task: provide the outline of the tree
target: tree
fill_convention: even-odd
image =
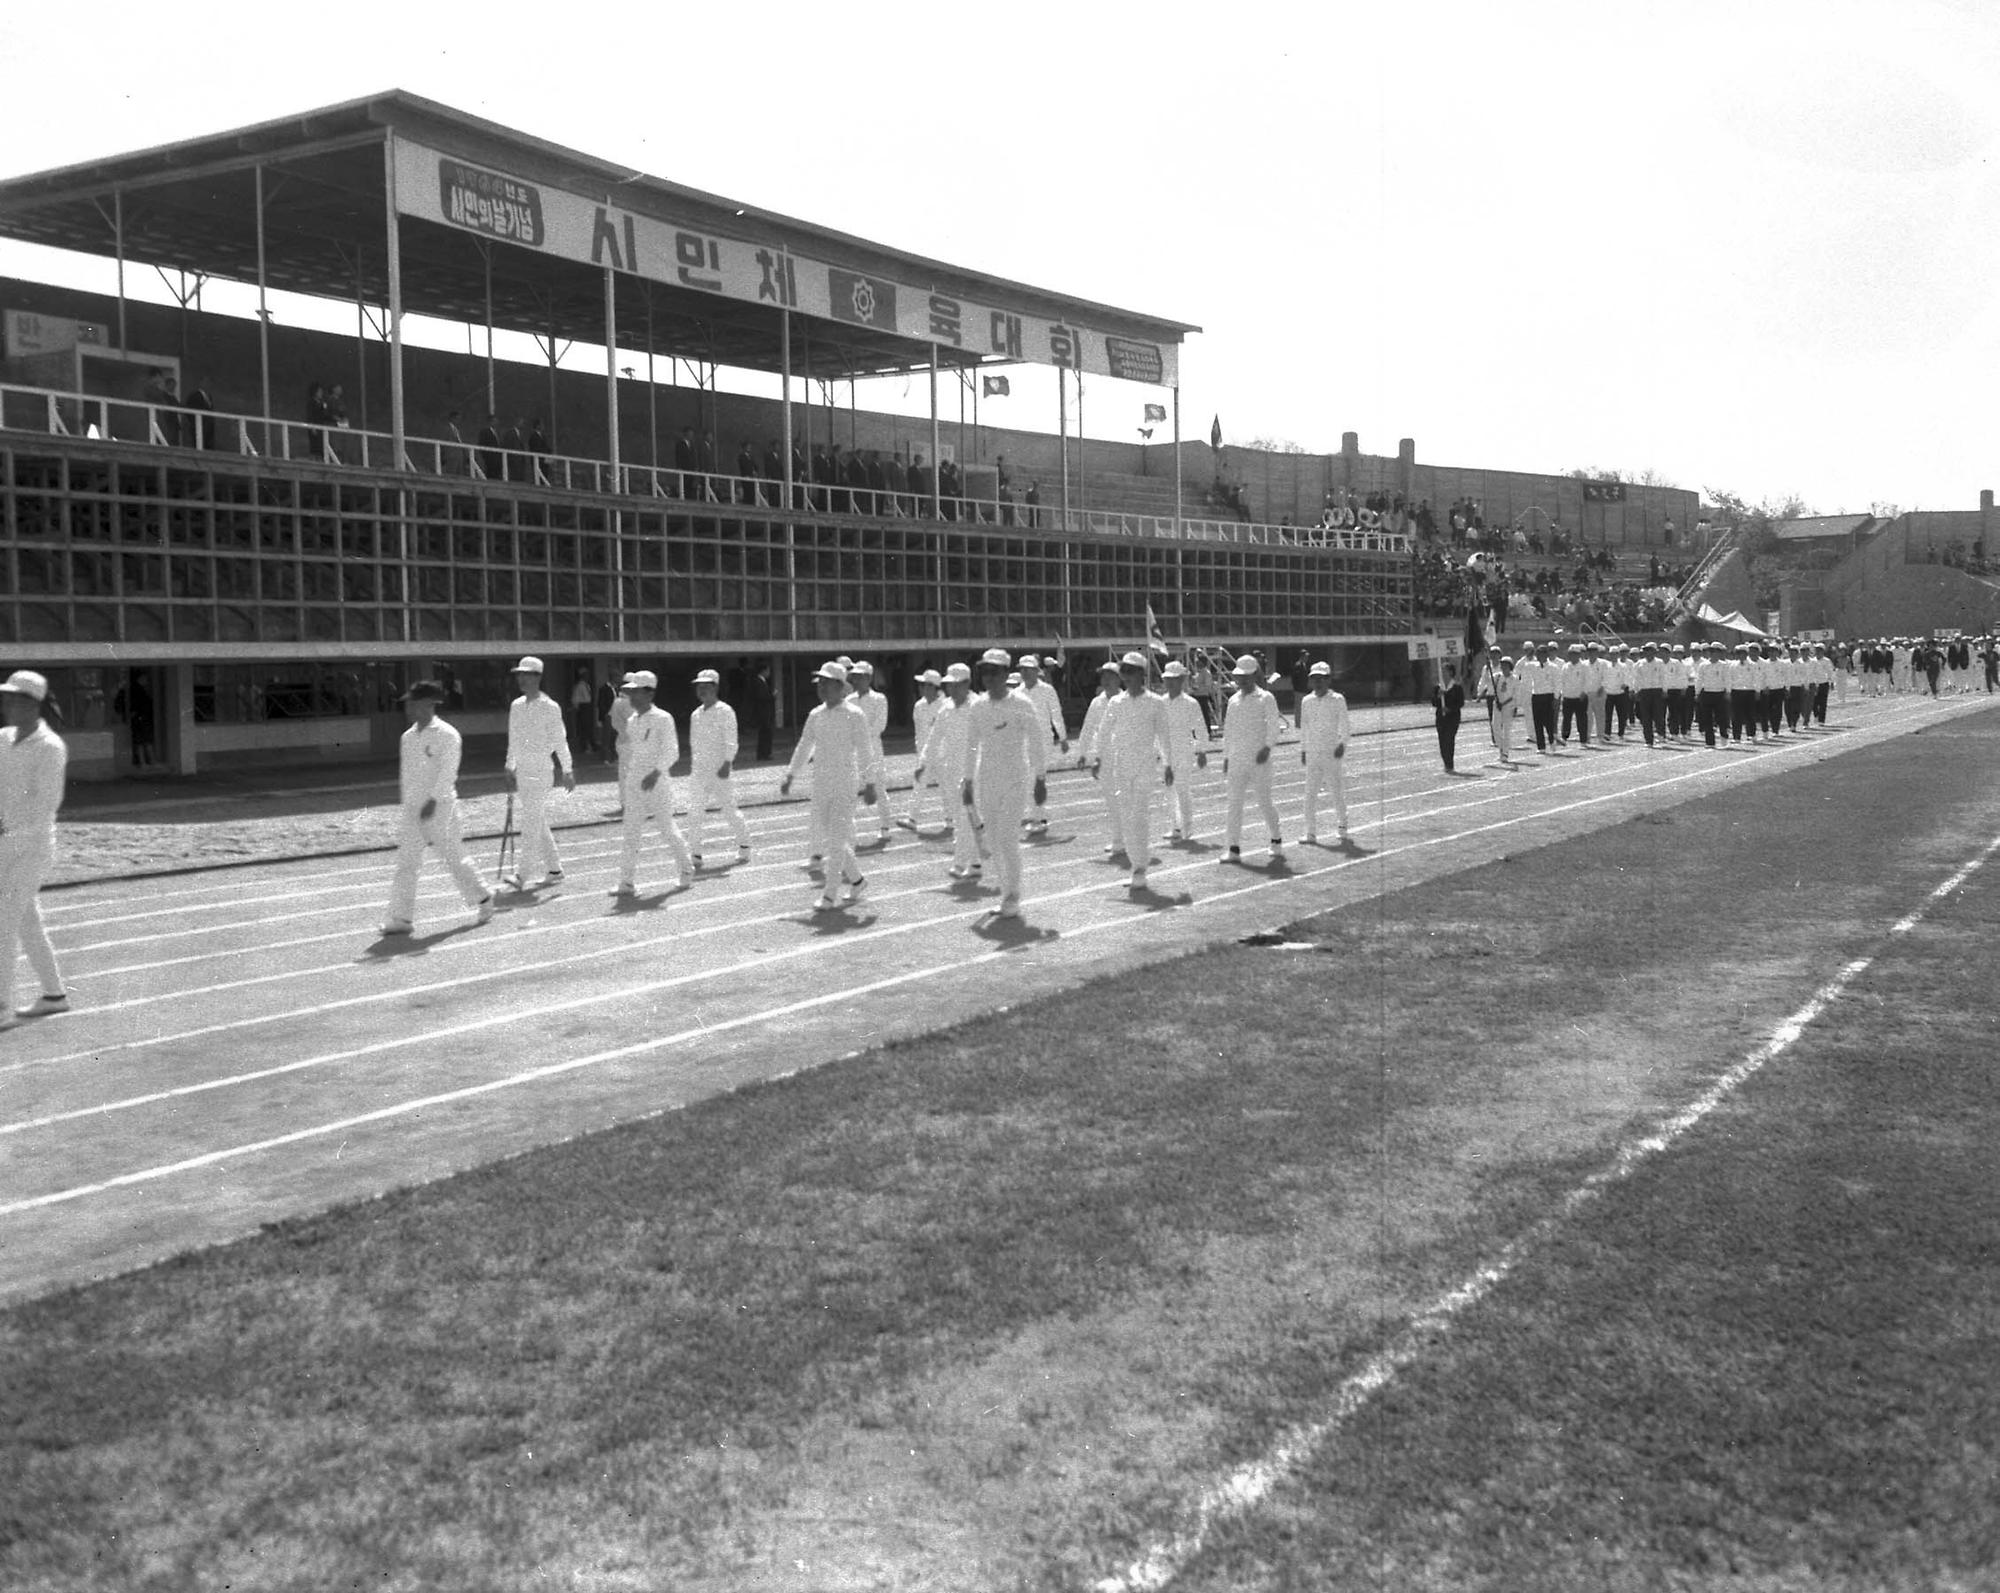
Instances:
[[[1278,454],[1305,455],[1309,450],[1293,440],[1264,435],[1251,438],[1240,446],[1249,450]]]
[[[1586,481],[1620,482],[1632,485],[1678,489],[1680,484],[1650,466],[1637,471],[1628,471],[1617,468],[1572,468],[1565,473],[1568,477]]]

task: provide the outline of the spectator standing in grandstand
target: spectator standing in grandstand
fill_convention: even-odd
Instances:
[[[500,451],[501,437],[497,424],[497,415],[489,410],[477,436],[479,451],[477,456],[480,473],[488,480],[499,480],[504,473],[504,457]]]
[[[441,472],[447,474],[469,473],[469,457],[465,451],[461,425],[461,411],[456,407],[448,411],[444,422],[445,446],[440,461]]]
[[[783,455],[777,438],[768,438],[762,458],[762,474],[765,481],[760,493],[764,504],[773,507],[779,506],[783,493]]]
[[[746,437],[740,444],[736,460],[736,475],[738,479],[734,484],[733,499],[740,504],[750,504],[757,501],[758,491],[756,479],[758,475],[756,456],[750,441]]]
[[[882,768],[865,715],[847,696],[847,669],[835,660],[823,664],[814,679],[821,702],[807,716],[788,768],[779,785],[780,796],[788,796],[796,778],[810,762],[813,770],[809,832],[823,849],[824,879],[816,910],[830,910],[837,905],[832,892],[837,879],[845,883],[844,901],[856,902],[865,883],[854,850],[855,800],[857,789],[864,803],[873,803],[882,777]]]
[[[634,711],[626,730],[630,744],[629,785],[623,816],[620,878],[615,894],[626,901],[637,896],[636,875],[647,824],[656,824],[665,836],[678,864],[678,884],[685,889],[693,883],[693,860],[674,817],[670,772],[680,753],[678,732],[672,716],[655,704],[657,677],[650,671],[638,671],[627,677]]]
[[[695,477],[697,462],[697,449],[693,426],[683,426],[674,444],[675,477],[673,487],[674,494],[684,499],[692,499],[699,495]]]
[[[522,851],[517,870],[502,881],[514,890],[523,890],[525,879],[540,870],[543,886],[560,881],[563,873],[548,814],[548,801],[558,776],[566,791],[574,791],[573,764],[560,706],[541,690],[544,668],[541,658],[530,655],[520,659],[511,671],[519,694],[510,705],[505,769],[510,788],[521,800],[520,833]]]
[[[546,431],[544,418],[537,414],[530,423],[526,435],[526,447],[530,456],[529,465],[529,478],[546,484],[549,478],[543,462],[551,451],[551,443]]]
[[[462,757],[462,739],[457,729],[436,716],[446,692],[439,682],[424,679],[413,684],[401,699],[410,722],[399,743],[401,821],[389,914],[379,933],[392,938],[413,933],[418,876],[425,851],[435,848],[456,882],[465,905],[475,910],[479,924],[492,920],[495,898],[467,853],[463,838],[455,785]]]
[[[1188,674],[1186,665],[1179,660],[1171,660],[1162,671],[1168,723],[1169,768],[1172,774],[1169,799],[1176,822],[1171,826],[1170,839],[1191,842],[1195,839],[1192,791],[1194,770],[1206,768],[1208,735],[1203,710],[1186,689]]]
[[[331,418],[325,386],[317,381],[309,385],[305,408],[307,455],[313,462],[323,462],[325,455],[326,445],[324,428],[330,423]]]
[[[39,910],[38,895],[54,855],[56,816],[65,794],[67,749],[50,722],[55,716],[45,677],[33,671],[19,670],[0,687],[0,803],[0,980],[0,1029],[12,1028],[19,1020],[14,1003],[19,956],[25,950],[42,992],[27,1012],[32,1017],[69,1011],[69,997]]]
[[[1331,790],[1339,841],[1345,843],[1349,838],[1344,770],[1344,759],[1349,732],[1349,714],[1344,696],[1332,689],[1331,666],[1324,660],[1313,663],[1306,674],[1309,688],[1299,699],[1298,724],[1302,741],[1302,760],[1306,773],[1304,804],[1305,843],[1319,843],[1318,820],[1321,792]]]
[[[1067,755],[1070,749],[1065,720],[1059,696],[1053,685],[1043,677],[1040,656],[1031,653],[1021,655],[1018,665],[1023,693],[1037,709],[1048,729],[1052,743],[1060,754]],[[1048,821],[1045,808],[1038,802],[1031,810],[1027,820],[1031,833],[1046,832]]]
[[[1031,800],[1038,807],[1046,804],[1047,735],[1035,706],[1006,683],[1012,666],[1006,650],[995,648],[982,653],[979,668],[983,697],[969,702],[961,801],[969,821],[975,813],[983,821],[1002,895],[998,915],[1018,919],[1023,885],[1022,822]]]
[[[1441,677],[1432,694],[1434,721],[1444,768],[1448,772],[1455,772],[1455,744],[1465,700],[1465,693],[1457,678],[1455,667],[1447,662],[1442,667]]]
[[[733,708],[720,699],[720,677],[714,669],[703,669],[693,679],[699,701],[689,721],[691,848],[692,864],[698,869],[702,864],[710,807],[715,807],[735,838],[739,863],[750,857],[750,832],[736,802],[731,774],[739,746],[738,720]]]
[[[1262,666],[1256,657],[1247,653],[1237,658],[1232,677],[1237,686],[1224,717],[1223,740],[1227,801],[1225,820],[1225,848],[1221,863],[1240,863],[1243,814],[1247,799],[1254,793],[1267,826],[1272,861],[1282,859],[1282,823],[1272,795],[1272,754],[1283,732],[1283,718],[1273,695],[1261,686]]]
[[[507,480],[522,484],[530,479],[530,462],[525,451],[526,417],[517,417],[501,434]]]
[[[1038,478],[1032,478],[1023,497],[1026,526],[1031,529],[1039,528],[1040,487]]]

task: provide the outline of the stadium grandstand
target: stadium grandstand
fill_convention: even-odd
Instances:
[[[1081,657],[1142,642],[1328,657],[1361,697],[1402,691],[1425,638],[1452,629],[1448,599],[1423,602],[1416,541],[1457,552],[1445,504],[1478,504],[1472,527],[1530,565],[1591,546],[1640,562],[1695,521],[1691,492],[1419,465],[1407,440],[1394,457],[1265,454],[1180,438],[1179,352],[1193,326],[1027,286],[645,176],[411,95],[395,91],[256,126],[0,182],[0,236],[117,262],[117,294],[0,280],[0,643],[51,676],[79,774],[116,774],[131,764],[130,702],[152,704],[160,764],[183,773],[229,761],[384,755],[402,728],[396,693],[413,675],[443,675],[468,736],[502,729],[510,663],[524,649],[546,657],[559,699],[632,667],[660,667],[677,710],[695,669],[772,670],[781,727],[809,707],[808,673],[828,651],[868,652],[900,716],[917,670],[997,644]],[[1164,448],[1055,435],[947,422],[937,387],[1024,362],[1162,389],[1173,438]],[[142,302],[125,292],[126,270],[254,286],[254,319]],[[810,387],[896,374],[929,380],[930,415],[916,419],[810,402]],[[275,325],[266,296],[281,291],[353,306],[367,337]],[[465,327],[466,353],[405,345],[406,315]],[[539,339],[547,368],[494,357],[495,331]],[[721,369],[776,377],[776,400],[720,391]],[[572,346],[603,351],[601,376],[559,364]]]

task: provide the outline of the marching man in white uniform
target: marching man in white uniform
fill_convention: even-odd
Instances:
[[[986,826],[1002,896],[999,917],[1021,917],[1022,865],[1021,822],[1030,802],[1045,803],[1049,738],[1046,721],[1032,703],[1007,685],[1010,662],[1005,650],[996,648],[982,654],[979,672],[984,695],[970,701],[964,711],[968,718],[961,802],[969,813],[976,810]]]
[[[1150,859],[1150,816],[1162,764],[1166,766],[1165,782],[1170,789],[1175,784],[1166,699],[1147,690],[1149,670],[1145,656],[1135,651],[1122,656],[1119,675],[1125,691],[1108,703],[1099,728],[1099,757],[1092,770],[1108,791],[1114,815],[1114,842],[1127,856],[1131,866],[1130,889],[1145,890]]]
[[[1271,755],[1283,731],[1283,719],[1274,697],[1260,686],[1261,666],[1252,654],[1239,656],[1232,674],[1238,688],[1229,701],[1224,720],[1223,739],[1228,798],[1225,831],[1226,848],[1221,863],[1240,863],[1242,821],[1246,800],[1254,791],[1268,828],[1273,859],[1282,857],[1281,819],[1272,797]]]
[[[1349,734],[1349,711],[1344,696],[1332,689],[1331,666],[1324,660],[1313,663],[1308,673],[1309,691],[1301,697],[1297,717],[1303,745],[1301,757],[1306,773],[1304,808],[1306,844],[1318,842],[1318,814],[1322,792],[1331,791],[1339,841],[1349,840],[1344,770],[1344,757]]]
[[[691,714],[689,728],[690,760],[690,804],[693,866],[701,867],[710,806],[715,806],[735,837],[739,863],[750,856],[750,833],[736,802],[731,774],[739,743],[738,721],[733,707],[720,700],[720,678],[717,670],[704,669],[693,679],[700,703]]]
[[[793,782],[809,762],[813,765],[810,830],[824,845],[824,882],[815,910],[830,910],[837,905],[831,890],[836,879],[846,882],[845,902],[857,901],[865,882],[854,851],[856,788],[865,804],[874,802],[882,776],[881,753],[863,712],[847,695],[847,670],[837,662],[823,663],[815,678],[821,704],[808,714],[788,769],[780,784],[780,796],[788,796]]]
[[[679,885],[686,887],[693,883],[693,861],[673,814],[673,796],[669,772],[680,753],[678,730],[671,715],[654,704],[658,678],[650,671],[637,671],[627,677],[634,712],[625,730],[630,747],[630,795],[624,814],[618,897],[628,899],[637,896],[636,875],[647,823],[658,824],[676,858]]]
[[[887,723],[888,705],[885,695],[873,689],[872,666],[867,660],[855,661],[848,673],[851,700],[864,715],[872,741],[874,761],[878,767],[882,766],[884,757],[882,742]],[[880,840],[888,841],[893,820],[885,780],[878,777],[878,791],[872,802],[878,816]]]
[[[1108,659],[1099,668],[1099,692],[1088,704],[1078,744],[1083,766],[1092,770],[1099,794],[1106,806],[1109,838],[1104,855],[1111,856],[1124,850],[1118,809],[1109,785],[1097,777],[1096,771],[1102,760],[1102,738],[1105,714],[1110,704],[1120,693],[1120,670],[1117,661]]]
[[[561,880],[563,873],[546,807],[559,769],[564,791],[574,791],[575,779],[562,707],[542,691],[543,663],[539,657],[525,656],[511,671],[521,694],[510,704],[505,765],[510,789],[518,794],[521,805],[520,832],[521,850],[519,871],[502,881],[515,891],[524,888],[525,878],[539,871],[544,886]]]
[[[913,706],[913,746],[918,755],[918,769],[913,773],[911,807],[908,825],[914,831],[922,821],[926,797],[935,792],[940,810],[940,822],[948,830],[952,825],[952,809],[955,793],[940,785],[934,768],[926,775],[922,755],[937,716],[949,700],[942,690],[942,678],[935,669],[927,669],[915,678],[921,694]]]
[[[1186,690],[1188,670],[1180,660],[1171,660],[1162,670],[1168,719],[1169,765],[1173,777],[1168,789],[1176,820],[1169,839],[1194,841],[1192,789],[1194,769],[1207,767],[1208,730],[1200,705]]]
[[[4,714],[5,728],[0,730],[0,959],[0,1029],[12,1028],[19,1020],[13,1003],[19,956],[24,948],[41,985],[41,995],[27,1011],[31,1017],[70,1011],[69,997],[39,911],[38,893],[54,855],[56,815],[65,794],[67,745],[43,720],[48,684],[41,674],[24,670],[13,673],[0,688],[0,714]]]
[[[928,771],[959,809],[956,821],[947,820],[953,836],[953,860],[948,872],[952,878],[974,878],[982,872],[977,839],[980,823],[976,809],[959,801],[965,782],[968,737],[971,721],[970,669],[960,662],[950,665],[944,677],[948,695],[941,699],[930,719],[924,742],[919,746],[915,777],[920,782]]]
[[[388,919],[379,931],[385,936],[404,936],[413,933],[418,878],[425,851],[434,847],[450,872],[466,905],[475,910],[479,924],[492,920],[495,899],[465,849],[455,786],[462,758],[462,737],[455,727],[436,716],[445,691],[437,681],[415,681],[403,697],[410,723],[399,743],[401,823]]]
[[[628,787],[629,749],[625,733],[634,712],[628,693],[634,677],[629,673],[623,677],[617,696],[610,709],[607,718],[611,733],[614,736],[620,813],[629,801]]]
[[[1041,673],[1041,661],[1038,655],[1024,653],[1018,661],[1022,692],[1037,709],[1047,724],[1052,742],[1059,753],[1066,755],[1071,748],[1059,696],[1054,687]],[[1031,809],[1027,821],[1032,831],[1039,833],[1047,829],[1048,820],[1044,805],[1038,800]]]
[[[1491,674],[1489,687],[1493,712],[1491,727],[1501,766],[1512,766],[1511,753],[1515,726],[1514,718],[1519,699],[1519,682],[1515,679],[1513,658],[1503,655],[1499,660],[1497,671]]]

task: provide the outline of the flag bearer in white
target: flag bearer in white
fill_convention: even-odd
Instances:
[[[808,714],[792,759],[779,787],[783,797],[809,761],[813,766],[810,829],[824,847],[824,883],[815,909],[828,911],[837,905],[832,892],[836,879],[846,882],[845,902],[857,901],[865,882],[854,853],[855,799],[857,788],[864,803],[874,802],[882,777],[881,752],[862,710],[847,696],[847,670],[837,662],[823,663],[815,678],[821,704]]]
[[[954,839],[953,861],[948,871],[952,878],[974,878],[981,873],[978,836],[981,821],[975,808],[962,802],[971,715],[970,669],[960,662],[950,665],[944,678],[946,693],[931,716],[924,741],[919,747],[916,777],[920,784],[927,771],[958,809],[956,820],[948,822]]]
[[[1123,692],[1107,704],[1099,732],[1100,783],[1108,789],[1119,835],[1131,867],[1130,888],[1145,890],[1150,859],[1150,815],[1162,764],[1166,767],[1165,784],[1174,785],[1169,720],[1165,699],[1147,689],[1149,669],[1145,656],[1135,651],[1125,654],[1119,664]]]
[[[1493,713],[1491,727],[1501,766],[1511,766],[1516,710],[1520,699],[1519,684],[1515,676],[1513,658],[1503,655],[1490,680]]]
[[[687,887],[693,880],[693,860],[673,816],[673,798],[669,772],[680,753],[678,730],[671,715],[654,704],[658,678],[650,671],[638,671],[628,677],[632,683],[627,689],[635,711],[625,730],[631,748],[629,769],[630,791],[623,818],[623,840],[617,896],[628,899],[637,895],[636,874],[647,823],[656,823],[664,833],[678,865],[680,886]]]
[[[1005,650],[996,648],[981,654],[980,673],[983,696],[969,700],[966,757],[960,798],[968,809],[976,809],[985,824],[1002,897],[998,915],[1011,918],[1021,917],[1022,865],[1021,826],[1030,801],[1045,803],[1049,740],[1046,723],[1032,703],[1007,685],[1010,661]]]
[[[1271,794],[1271,755],[1283,731],[1283,719],[1274,697],[1260,685],[1262,668],[1252,654],[1238,657],[1232,675],[1237,688],[1225,712],[1223,738],[1228,799],[1225,830],[1226,849],[1220,862],[1240,863],[1242,819],[1247,798],[1254,792],[1269,830],[1272,858],[1282,857],[1281,820]]]
[[[1162,670],[1169,727],[1169,767],[1173,772],[1169,798],[1177,821],[1172,828],[1170,839],[1192,841],[1194,837],[1192,793],[1194,769],[1206,769],[1208,734],[1201,707],[1186,690],[1188,673],[1185,663],[1173,659]]]
[[[560,881],[563,873],[546,807],[559,770],[564,791],[574,791],[574,772],[562,706],[542,692],[543,662],[539,657],[525,656],[513,668],[512,675],[521,694],[510,704],[505,765],[510,789],[519,795],[521,806],[520,830],[521,850],[519,871],[502,881],[515,891],[523,888],[525,878],[540,873],[542,885]]]
[[[478,923],[488,923],[494,914],[494,898],[466,851],[454,788],[462,757],[462,739],[456,728],[435,716],[445,693],[439,682],[415,681],[402,698],[410,721],[399,745],[401,823],[389,914],[380,932],[386,936],[403,936],[413,932],[417,883],[425,851],[434,847],[451,873],[467,906],[475,909]]]
[[[1333,690],[1330,665],[1323,660],[1312,664],[1308,674],[1309,691],[1300,699],[1298,719],[1303,745],[1301,758],[1306,771],[1304,806],[1306,844],[1318,843],[1318,814],[1322,792],[1331,791],[1339,840],[1344,843],[1349,839],[1344,770],[1344,759],[1349,733],[1349,714],[1344,696]]]
[[[69,998],[39,911],[38,893],[54,854],[56,814],[64,797],[68,748],[43,719],[48,685],[41,674],[24,670],[13,673],[0,688],[0,714],[4,714],[5,728],[0,730],[0,960],[0,1029],[12,1028],[18,1019],[13,1003],[19,955],[24,948],[41,985],[41,996],[27,1011],[32,1016],[69,1011]]]
[[[702,865],[709,806],[715,806],[735,837],[739,862],[749,859],[750,833],[736,803],[731,772],[738,749],[738,719],[732,707],[719,699],[720,677],[714,669],[704,669],[693,679],[699,702],[690,719],[690,806],[692,837],[692,862],[697,869]]]
[[[1041,660],[1037,654],[1023,654],[1018,661],[1022,692],[1036,708],[1048,726],[1051,742],[1059,753],[1068,754],[1070,747],[1066,725],[1058,693],[1041,672]],[[1032,807],[1027,821],[1032,832],[1046,832],[1048,821],[1044,805],[1038,802]]]
[[[879,768],[883,763],[883,736],[886,729],[888,706],[886,696],[873,688],[873,667],[866,659],[855,663],[849,671],[848,684],[851,690],[851,699],[864,715],[872,742],[874,761]],[[893,821],[885,779],[879,779],[876,797],[864,805],[874,806],[878,820],[880,840],[888,841]]]

